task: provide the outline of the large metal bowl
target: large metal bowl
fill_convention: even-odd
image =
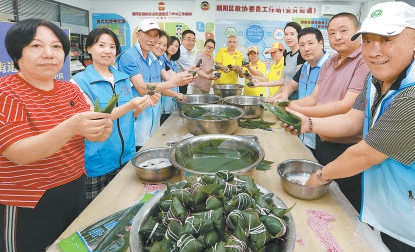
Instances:
[[[185,102],[181,101],[175,98],[175,100],[178,104],[179,112],[181,112],[185,107],[190,106],[200,105],[209,104],[217,104],[221,102],[221,97],[217,95],[211,94],[188,94],[186,95],[187,101]]]
[[[241,95],[244,85],[238,84],[214,84],[212,87],[215,95],[218,95],[223,98],[226,97],[230,96]]]
[[[151,216],[155,216],[160,210],[159,206],[160,204],[160,200],[167,192],[167,188],[155,195],[146,202],[137,213],[132,225],[131,228],[129,240],[129,248],[131,252],[143,252],[143,247],[145,243],[139,233],[139,231],[141,228]],[[286,252],[291,252],[294,250],[296,238],[296,234],[295,223],[291,213],[290,212],[285,215],[285,219],[287,224],[287,230],[282,241],[279,245],[277,251]],[[278,197],[274,194],[272,198],[275,205],[280,208],[287,209],[286,204]],[[258,189],[265,194],[271,193],[270,191],[259,185],[257,185]]]
[[[241,166],[237,169],[233,168],[230,172],[237,174],[240,173],[248,173],[260,163],[264,160],[264,151],[256,139],[249,136],[240,136],[221,134],[211,134],[207,135],[195,136],[182,140],[174,145],[170,150],[170,161],[175,167],[185,173],[192,175],[215,175],[218,170],[227,170],[227,166],[220,166],[218,162],[208,162],[211,160],[222,158],[223,156],[219,154],[215,154],[213,150],[220,150],[227,155],[228,162],[237,162],[244,159],[243,168],[241,161]],[[197,169],[199,167],[190,167],[194,164],[197,164],[197,159],[209,164],[209,171]],[[206,145],[216,140],[224,140],[221,144],[214,149]]]
[[[143,150],[136,153],[136,155],[132,158],[131,162],[135,169],[137,177],[142,180],[150,182],[159,182],[164,181],[169,178],[176,174],[177,170],[170,162],[169,158],[170,148],[151,148],[149,149]]]
[[[324,185],[318,186],[309,186],[305,185],[308,179],[313,173],[322,168],[322,165],[318,163],[306,160],[300,159],[291,159],[280,163],[277,168],[277,171],[280,176],[282,188],[288,193],[293,196],[297,198],[308,200],[312,200],[320,198],[324,196],[328,193],[330,183]]]
[[[242,117],[244,112],[241,108],[235,106],[229,105],[215,104],[199,105],[198,107],[203,109],[207,112],[203,116],[194,118],[186,115],[185,111],[181,111],[181,116],[185,119],[186,125],[188,129],[191,133],[195,135],[212,134],[232,134],[236,132],[238,128],[238,120]],[[223,115],[227,112],[225,111],[233,111],[237,116],[218,119],[216,116]],[[209,118],[211,116],[216,119]]]
[[[244,115],[240,118],[245,119],[253,119],[258,118],[262,116],[264,111],[264,107],[261,105],[264,99],[263,97],[255,96],[230,96],[223,98],[224,105],[225,104],[233,105],[239,107],[244,110]]]

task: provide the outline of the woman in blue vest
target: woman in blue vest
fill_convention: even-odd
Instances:
[[[159,41],[153,50],[153,53],[157,58],[161,66],[163,71],[165,71],[174,78],[174,76],[178,71],[176,60],[180,57],[180,42],[178,38],[173,36],[168,36],[166,32],[160,30],[160,34]],[[179,87],[177,86],[160,92],[162,95],[161,100],[162,112],[160,122],[160,126],[177,108],[177,103],[174,99],[182,101],[186,101],[186,96],[179,91]]]
[[[98,102],[101,108],[104,108],[113,95],[119,95],[118,101],[114,109],[111,113],[111,118],[113,121],[113,130],[111,136],[104,142],[92,142],[85,139],[85,167],[88,176],[86,186],[86,195],[88,202],[92,201],[104,188],[127,162],[131,160],[135,153],[134,120],[145,108],[151,104],[156,104],[160,98],[160,95],[137,97],[133,96],[131,87],[132,85],[128,75],[117,70],[113,66],[116,57],[120,52],[120,44],[116,35],[110,30],[106,28],[98,28],[91,31],[86,40],[86,50],[92,59],[92,63],[83,71],[73,76],[72,82],[75,82],[79,86],[93,109],[93,103]]]
[[[352,109],[345,114],[326,118],[311,118],[302,116],[303,121],[301,131],[336,137],[341,137],[363,132],[363,140],[348,149],[336,159],[311,176],[307,184],[312,185],[321,185],[334,179],[348,177],[363,172],[363,197],[360,215],[362,221],[380,231],[383,242],[392,251],[415,251],[415,67],[414,59],[415,43],[415,8],[403,2],[386,2],[375,5],[371,8],[359,31],[352,37],[352,41],[362,35],[362,51],[365,61],[372,73],[368,80],[364,89],[358,97]],[[291,126],[286,130],[292,130]]]

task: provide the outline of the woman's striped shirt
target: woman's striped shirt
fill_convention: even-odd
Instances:
[[[43,133],[53,128],[77,113],[90,109],[78,87],[72,83],[55,80],[53,90],[47,91],[38,89],[29,84],[17,74],[13,74],[0,78],[0,153],[14,143],[22,139]],[[34,208],[46,190],[68,183],[78,178],[85,173],[84,166],[84,138],[76,134],[54,155],[27,165],[17,165],[0,154],[0,204]]]

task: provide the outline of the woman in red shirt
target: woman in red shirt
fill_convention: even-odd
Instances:
[[[0,147],[0,251],[44,251],[85,207],[84,139],[95,141],[104,141],[112,132],[112,123],[108,114],[91,111],[80,90],[76,85],[69,82],[56,80],[55,76],[59,73],[70,48],[68,37],[61,29],[51,22],[39,19],[26,19],[12,26],[6,35],[5,42],[6,48],[18,72],[4,77],[0,78]]]

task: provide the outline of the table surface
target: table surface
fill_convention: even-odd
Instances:
[[[255,182],[272,192],[278,197],[289,207],[295,204],[291,212],[295,223],[296,233],[296,242],[294,251],[327,251],[327,242],[320,241],[321,232],[312,228],[309,214],[310,210],[320,211],[334,217],[334,221],[330,222],[325,234],[325,239],[330,241],[343,251],[387,251],[382,243],[366,224],[360,222],[358,214],[340,191],[336,183],[332,183],[328,194],[322,198],[310,201],[298,199],[288,194],[281,188],[279,176],[276,171],[277,164],[288,159],[304,159],[315,161],[314,157],[298,138],[285,132],[277,123],[272,127],[272,131],[239,128],[235,135],[254,135],[258,137],[259,141],[265,152],[265,160],[274,162],[270,170],[264,171],[253,171],[252,176]],[[126,208],[138,202],[145,195],[144,183],[138,179],[130,161],[102,192],[90,204],[57,239],[48,249],[47,252],[61,251],[57,244],[61,240],[69,236],[75,232],[80,231],[99,220],[115,212]],[[143,147],[143,149],[158,147],[167,147],[168,143],[177,141],[190,136],[183,118],[175,111]],[[273,115],[265,111],[263,119],[267,121],[274,121]],[[177,175],[170,180],[180,182],[181,178]]]

